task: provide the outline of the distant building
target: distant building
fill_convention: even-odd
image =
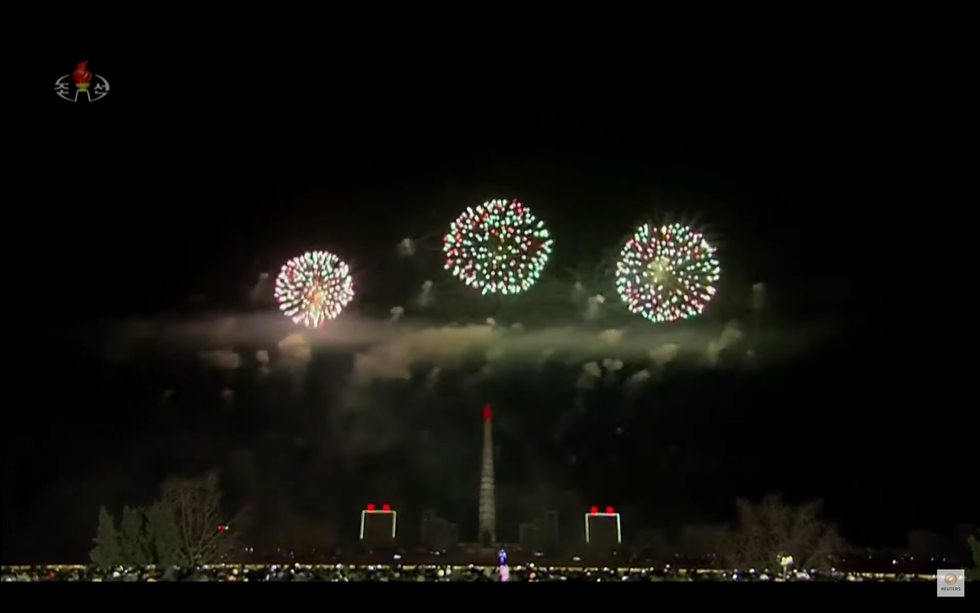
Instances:
[[[548,549],[558,549],[560,545],[560,537],[558,515],[556,511],[551,510],[544,514],[541,538],[543,548]]]
[[[538,551],[540,543],[538,526],[531,522],[526,522],[519,525],[519,537],[520,545],[523,549],[533,551]]]
[[[459,531],[457,523],[448,523],[446,526],[446,539],[447,549],[457,547],[459,544]]]
[[[444,551],[456,547],[459,542],[458,526],[437,515],[434,511],[426,510],[423,514],[420,536],[421,545],[432,551]]]
[[[430,509],[426,509],[422,514],[419,536],[421,542],[423,546],[430,548],[437,528],[435,524],[438,517],[434,511]]]
[[[544,515],[529,522],[521,523],[519,531],[521,548],[537,551],[555,550],[559,548],[558,515],[556,511],[548,511]]]
[[[448,523],[444,518],[439,517],[434,520],[431,542],[431,549],[438,551],[442,551],[447,549]]]

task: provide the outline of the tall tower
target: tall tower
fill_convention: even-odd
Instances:
[[[492,419],[492,412],[488,403],[483,409],[483,422],[484,420],[482,467],[480,483],[479,500],[479,542],[485,546],[491,546],[496,542],[495,521],[494,463],[493,452]]]

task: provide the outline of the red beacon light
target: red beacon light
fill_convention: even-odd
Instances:
[[[614,507],[612,506],[606,506],[605,511],[608,514],[613,514],[614,512]]]
[[[390,512],[391,511],[391,507],[390,504],[386,503],[382,505],[382,511],[386,512]]]
[[[591,506],[590,509],[590,514],[598,514],[599,510],[598,506]]]
[[[366,506],[366,510],[369,511],[374,511],[375,509],[375,504],[373,503],[368,503]]]

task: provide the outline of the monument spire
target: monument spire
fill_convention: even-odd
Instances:
[[[483,444],[482,465],[479,496],[479,542],[485,546],[490,546],[496,542],[495,521],[495,496],[492,422],[492,413],[489,403],[483,407]]]

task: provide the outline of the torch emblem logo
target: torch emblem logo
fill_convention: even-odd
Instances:
[[[110,88],[108,81],[100,75],[91,73],[87,67],[88,61],[77,62],[75,70],[70,75],[64,75],[55,81],[55,93],[61,98],[68,101],[77,102],[81,99],[89,102],[93,102],[106,96]]]

